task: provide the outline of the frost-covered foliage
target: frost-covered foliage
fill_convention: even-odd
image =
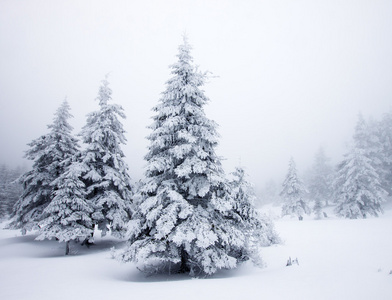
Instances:
[[[378,213],[382,213],[383,211],[381,204],[385,201],[386,191],[381,188],[378,174],[371,164],[371,160],[365,156],[363,149],[354,148],[345,155],[345,159],[338,165],[337,177],[335,183],[336,189],[335,196],[337,199],[337,206],[335,210],[338,215],[343,217],[355,219],[358,218],[365,218],[369,215],[378,216]]]
[[[46,218],[39,223],[41,230],[37,240],[50,239],[55,238],[61,242],[77,241],[83,241],[91,237],[93,233],[93,224],[91,216],[94,210],[90,204],[85,200],[85,186],[81,179],[81,173],[85,171],[81,163],[75,162],[65,172],[52,183],[56,188],[53,199],[45,209],[43,213]],[[66,254],[68,254],[68,242],[67,244]]]
[[[380,168],[379,154],[377,145],[378,141],[376,137],[371,134],[362,116],[360,114],[355,131],[354,138],[354,144],[350,151],[346,154],[344,159],[338,166],[337,176],[335,182],[335,195],[337,202],[336,213],[340,216],[348,218],[365,218],[369,215],[378,216],[378,214],[383,212],[381,203],[385,201],[387,193],[382,187],[379,174],[376,170]]]
[[[119,145],[126,143],[123,126],[118,117],[126,118],[122,107],[116,104],[110,104],[112,91],[109,87],[109,82],[104,78],[99,90],[98,100],[100,109],[88,115],[86,124],[83,128],[81,134],[82,140],[86,146],[78,160],[72,168],[76,168],[81,170],[81,176],[86,188],[86,199],[94,211],[92,215],[93,224],[97,225],[103,236],[110,230],[111,234],[117,237],[123,237],[126,230],[126,224],[130,219],[132,212],[131,203],[132,191],[131,180],[128,174],[128,167],[124,160],[124,154]]]
[[[229,188],[222,169],[220,160],[215,151],[218,142],[217,125],[206,117],[203,108],[208,100],[201,89],[206,79],[206,74],[198,72],[193,65],[193,60],[190,54],[191,47],[184,37],[184,43],[179,46],[178,62],[171,66],[173,76],[167,83],[167,87],[154,111],[153,124],[149,127],[153,130],[148,138],[150,142],[149,151],[145,158],[147,162],[146,178],[136,201],[137,211],[134,218],[129,224],[129,240],[127,246],[117,257],[123,261],[134,261],[144,272],[183,272],[191,275],[215,273],[219,269],[234,269],[240,261],[244,260],[248,252],[245,245],[246,235],[237,224],[240,216],[233,217],[232,204]]]
[[[291,158],[289,163],[289,167],[288,172],[282,186],[283,186],[283,190],[279,193],[283,200],[282,212],[282,216],[288,215],[293,216],[297,216],[301,221],[304,214],[310,214],[310,209],[305,198],[307,191],[302,181],[298,176],[295,163],[293,158]]]
[[[21,176],[22,172],[21,168],[12,169],[3,163],[0,167],[0,220],[6,219],[13,215],[13,207],[19,198],[22,192],[22,185],[16,180]]]
[[[325,154],[324,149],[320,148],[318,152],[316,153],[313,165],[310,172],[308,181],[309,193],[309,198],[314,201],[314,205],[313,210],[315,213],[317,218],[321,218],[321,211],[324,206],[327,206],[332,199],[333,189],[332,182],[333,184],[333,171],[332,167],[329,163],[329,160]]]
[[[370,159],[370,162],[374,169],[381,171],[382,159],[382,149],[380,139],[380,128],[378,122],[371,120],[367,122],[361,114],[359,114],[357,123],[355,128],[355,132],[353,136],[354,147],[358,149],[362,149],[363,154]]]
[[[6,190],[8,185],[9,178],[8,180],[8,170],[7,166],[3,164],[3,165],[0,166],[0,221],[4,219],[8,216],[7,201],[7,194]]]
[[[366,150],[366,154],[377,154],[379,151],[379,142],[377,134],[377,122],[371,120],[366,122],[362,114],[358,114],[358,118],[353,137],[355,147]]]
[[[379,136],[379,141],[381,149],[381,154],[380,158],[381,160],[382,166],[379,171],[381,182],[385,190],[388,191],[389,195],[392,195],[392,111],[385,114],[382,119],[379,123],[379,128],[378,132]]]
[[[246,243],[251,251],[248,256],[252,259],[258,258],[259,248],[261,246],[268,246],[279,243],[280,239],[275,231],[272,221],[265,215],[263,215],[253,206],[256,199],[252,186],[247,180],[245,170],[241,167],[237,167],[232,174],[233,178],[230,182],[233,205],[233,209],[235,213],[233,216],[237,216],[241,218],[238,223],[246,234]]]
[[[72,129],[67,120],[71,117],[69,104],[65,99],[62,104],[56,112],[54,119],[52,124],[48,126],[51,132],[34,140],[29,144],[30,148],[26,153],[25,157],[34,161],[32,169],[21,176],[20,181],[23,185],[23,192],[19,200],[15,205],[15,216],[10,226],[14,228],[20,228],[24,234],[27,230],[38,229],[37,225],[43,218],[43,211],[52,200],[54,190],[53,181],[64,173],[70,158],[76,154],[78,150],[77,140],[71,135]]]

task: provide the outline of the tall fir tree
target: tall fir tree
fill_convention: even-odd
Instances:
[[[329,158],[325,154],[325,150],[321,147],[318,151],[315,156],[313,165],[310,172],[310,176],[308,180],[309,194],[309,198],[314,201],[314,205],[313,210],[317,218],[322,218],[322,209],[324,206],[328,206],[332,198],[333,189],[332,185],[333,181],[333,170],[329,162]]]
[[[102,81],[97,99],[99,103],[99,110],[88,114],[87,121],[80,134],[86,147],[76,164],[81,164],[77,167],[82,170],[81,177],[86,187],[86,199],[94,211],[92,215],[93,224],[98,226],[101,231],[102,237],[106,235],[108,231],[115,237],[122,238],[126,231],[126,224],[132,216],[132,187],[131,180],[128,173],[128,167],[124,159],[125,155],[121,149],[121,144],[126,144],[125,131],[119,118],[126,118],[121,106],[109,103],[112,94],[107,77]]]
[[[246,237],[238,225],[240,218],[232,209],[232,202],[230,198],[230,192],[219,158],[214,151],[218,143],[217,125],[206,117],[203,107],[209,100],[201,89],[206,79],[206,74],[198,72],[193,65],[193,60],[190,53],[191,47],[184,37],[184,43],[179,46],[178,62],[171,66],[173,77],[169,80],[158,105],[154,107],[155,115],[151,126],[152,132],[148,138],[150,142],[149,151],[145,158],[147,162],[146,179],[141,189],[137,205],[138,209],[134,219],[130,224],[128,247],[118,254],[119,260],[136,262],[142,270],[149,273],[160,272],[179,272],[194,275],[201,273],[206,274],[213,274],[219,269],[228,269],[236,267],[239,262],[247,259],[248,250],[245,245]]]
[[[301,221],[304,214],[310,214],[310,209],[305,198],[307,191],[302,181],[298,176],[295,163],[293,158],[291,158],[289,163],[289,167],[288,172],[282,186],[283,186],[283,190],[279,193],[283,200],[282,212],[282,216],[288,215],[293,216],[297,216]]]
[[[382,205],[385,199],[387,193],[382,187],[379,174],[377,171],[381,164],[379,160],[379,154],[377,145],[378,139],[372,139],[373,135],[371,135],[365,121],[360,114],[358,120],[355,130],[353,145],[349,152],[345,154],[344,160],[338,165],[337,176],[334,184],[335,188],[335,197],[337,200],[337,205],[335,212],[340,216],[353,219],[360,218],[365,218],[369,215],[378,216],[378,214],[383,212]]]
[[[38,224],[43,218],[43,211],[52,200],[55,187],[52,182],[64,173],[70,158],[76,154],[78,150],[78,145],[77,140],[71,135],[72,129],[67,120],[73,116],[70,113],[70,107],[66,98],[56,112],[52,124],[47,126],[51,131],[47,134],[42,136],[28,144],[30,148],[26,153],[25,157],[34,161],[33,168],[20,177],[20,181],[23,185],[23,192],[19,200],[15,205],[15,216],[10,227],[21,229],[23,234],[30,230],[39,229]]]

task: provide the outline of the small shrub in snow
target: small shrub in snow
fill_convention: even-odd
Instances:
[[[286,266],[292,266],[294,264],[299,265],[298,258],[292,260],[290,256],[289,259],[287,261]]]

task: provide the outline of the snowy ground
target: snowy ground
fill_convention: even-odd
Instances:
[[[324,220],[315,220],[311,217],[306,217],[302,222],[288,218],[276,220],[274,225],[285,243],[263,249],[263,256],[267,266],[261,270],[246,264],[238,270],[221,272],[209,279],[192,279],[186,276],[158,277],[145,278],[132,264],[123,264],[111,259],[110,247],[121,247],[121,243],[111,238],[98,239],[90,249],[71,243],[71,256],[64,257],[64,244],[53,241],[34,241],[35,235],[22,236],[18,231],[0,230],[0,299],[117,299],[204,299],[392,299],[392,219],[392,210],[387,210],[385,214],[379,218],[371,218],[363,220],[352,220],[338,219],[332,216]],[[285,267],[288,257],[298,258],[299,265]],[[269,207],[265,212],[272,212],[277,209]]]

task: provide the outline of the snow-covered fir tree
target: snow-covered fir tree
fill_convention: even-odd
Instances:
[[[283,186],[283,190],[279,193],[283,200],[282,212],[282,216],[288,215],[293,216],[297,216],[301,221],[304,214],[310,214],[310,209],[305,198],[307,191],[302,181],[299,177],[297,173],[296,166],[293,158],[291,158],[289,163],[289,167],[288,172],[282,186]]]
[[[382,119],[379,123],[379,140],[381,148],[381,169],[379,172],[382,185],[384,189],[388,192],[391,197],[392,193],[392,110],[384,115]]]
[[[86,124],[83,128],[81,134],[82,140],[86,146],[77,162],[77,168],[82,170],[81,176],[86,187],[86,199],[95,212],[92,214],[93,224],[98,226],[101,231],[102,236],[106,235],[109,230],[112,235],[119,238],[123,237],[126,230],[126,224],[130,219],[132,212],[132,187],[131,180],[128,173],[128,167],[124,159],[125,155],[121,149],[121,145],[126,143],[123,126],[118,118],[126,118],[121,106],[109,103],[112,94],[107,77],[102,81],[97,99],[99,103],[99,110],[91,113],[88,115]]]
[[[373,167],[377,172],[381,172],[382,156],[382,147],[380,141],[380,136],[378,122],[372,120],[368,121],[365,120],[362,114],[359,114],[353,137],[354,147],[358,149],[362,149],[363,154],[367,156],[370,160],[370,162]]]
[[[0,222],[8,216],[7,205],[7,194],[6,190],[8,182],[8,170],[7,165],[4,164],[0,165]]]
[[[353,219],[360,218],[365,218],[369,215],[378,216],[378,214],[383,212],[382,203],[385,201],[386,191],[382,189],[378,174],[371,164],[371,160],[366,157],[363,150],[353,147],[350,152],[346,153],[344,160],[338,165],[337,176],[335,182],[335,196],[337,200],[337,206],[335,210],[338,215],[344,217]]]
[[[360,218],[365,218],[369,215],[378,216],[378,214],[383,212],[382,204],[385,200],[387,192],[382,188],[379,174],[376,168],[380,166],[378,159],[379,158],[377,150],[378,147],[374,147],[376,139],[371,139],[364,120],[360,114],[355,130],[354,139],[354,143],[349,152],[345,154],[344,160],[338,165],[337,176],[334,184],[335,188],[335,197],[337,201],[336,213],[340,216],[353,219]]]
[[[268,246],[279,243],[280,239],[275,231],[272,221],[267,216],[262,214],[257,210],[256,210],[254,205],[256,198],[252,185],[247,180],[244,168],[240,167],[236,167],[235,171],[231,174],[233,178],[230,182],[233,202],[233,209],[241,219],[239,223],[242,227],[244,232],[246,232],[247,243],[251,251],[257,255],[260,245],[264,246]]]
[[[15,216],[10,226],[14,228],[20,228],[24,234],[29,230],[38,229],[38,223],[43,219],[43,211],[52,200],[55,187],[52,182],[66,171],[68,160],[77,153],[78,149],[77,139],[72,136],[72,128],[67,120],[73,116],[70,113],[70,107],[66,98],[56,112],[52,124],[47,126],[51,132],[34,140],[29,144],[30,148],[26,153],[25,157],[34,161],[32,169],[21,176],[20,181],[23,185],[23,192],[19,200],[15,205]]]
[[[333,170],[329,162],[329,158],[325,154],[325,150],[321,147],[318,151],[315,156],[314,162],[310,172],[308,181],[309,193],[309,198],[314,201],[314,205],[313,210],[317,218],[321,218],[322,214],[322,209],[324,206],[328,206],[332,198],[333,190]]]
[[[56,238],[60,242],[66,242],[66,247],[65,254],[69,255],[69,241],[84,241],[90,238],[93,233],[93,224],[91,215],[94,211],[91,205],[86,200],[86,195],[85,186],[81,178],[81,174],[85,171],[82,164],[74,157],[74,161],[66,171],[51,184],[56,187],[53,199],[45,209],[43,213],[46,218],[39,223],[40,228],[40,235],[35,239],[39,240]]]
[[[180,272],[192,275],[203,274],[212,274],[221,269],[235,268],[239,262],[248,259],[249,251],[246,247],[246,235],[238,224],[242,220],[233,210],[229,187],[222,168],[220,160],[215,151],[218,142],[217,125],[206,117],[203,107],[209,100],[201,89],[206,79],[206,74],[197,71],[190,53],[191,47],[184,37],[184,43],[179,46],[178,62],[171,66],[173,77],[169,80],[158,105],[154,107],[155,115],[151,126],[152,132],[148,138],[150,142],[149,151],[145,158],[147,162],[146,178],[140,191],[135,218],[130,222],[128,246],[117,257],[125,262],[130,261],[136,262],[140,269],[148,273],[163,272]]]

